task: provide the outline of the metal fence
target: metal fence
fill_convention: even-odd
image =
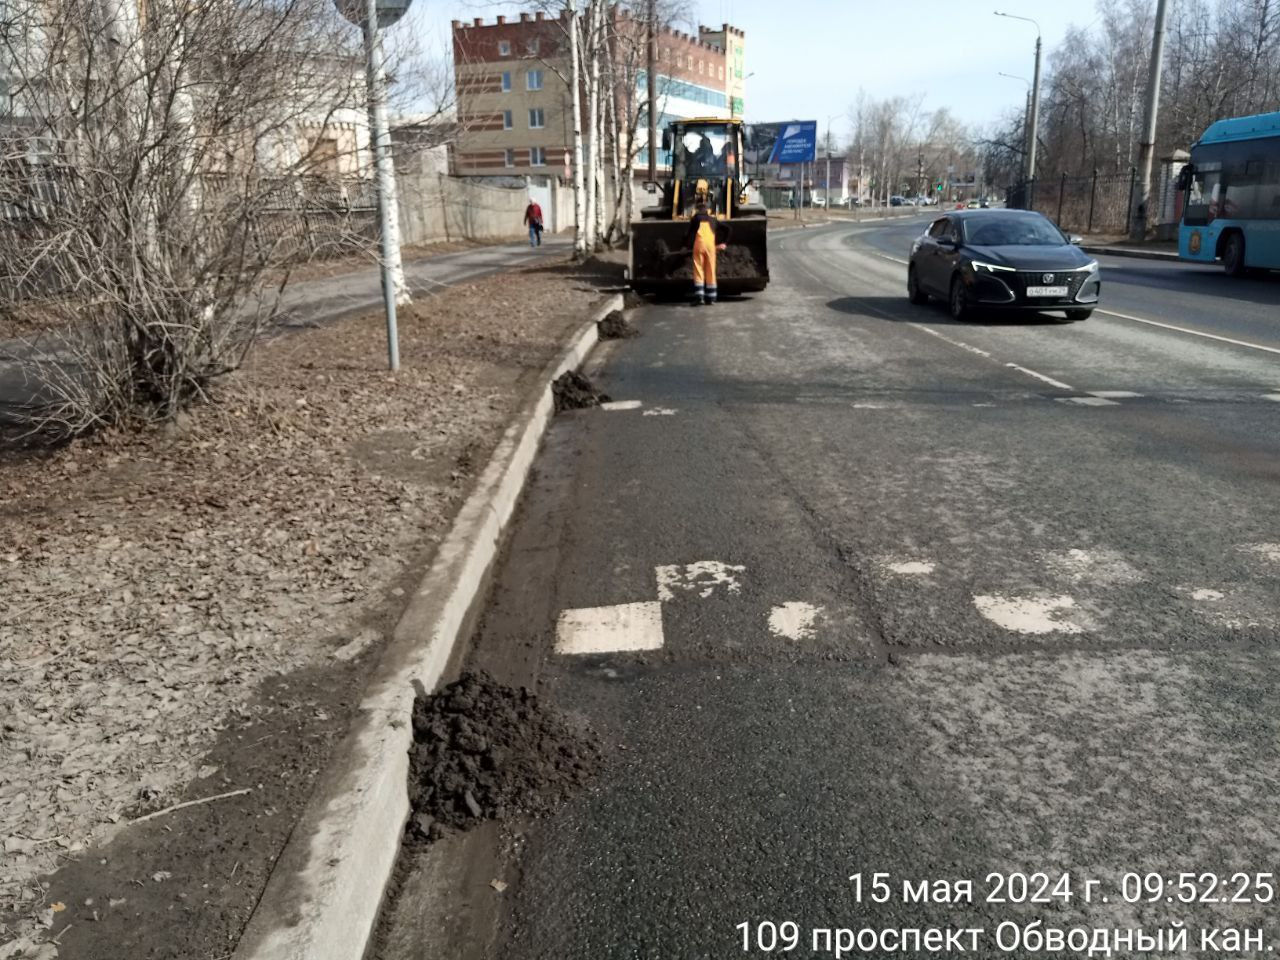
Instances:
[[[1137,170],[1132,168],[1126,173],[1104,174],[1095,170],[1090,176],[1061,176],[1021,182],[1008,192],[1006,205],[1011,208],[1036,210],[1053,220],[1064,230],[1088,233],[1128,233],[1131,225],[1134,192],[1137,184]]]

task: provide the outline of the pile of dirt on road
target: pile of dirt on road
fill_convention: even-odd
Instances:
[[[547,813],[589,780],[601,760],[600,742],[590,732],[573,727],[560,714],[541,704],[537,696],[526,688],[517,689],[498,684],[483,672],[470,672],[434,694],[416,698],[413,714],[414,746],[411,753],[409,791],[414,812],[408,829],[419,839],[437,839],[445,827],[468,828],[483,820]]]
[[[622,311],[613,310],[597,323],[600,339],[623,339],[638,336],[640,332],[629,323]]]
[[[588,378],[578,372],[570,370],[565,372],[552,383],[555,411],[593,407],[610,401],[609,395],[597,390]]]

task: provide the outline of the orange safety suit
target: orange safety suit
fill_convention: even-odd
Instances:
[[[688,237],[691,243],[693,254],[694,302],[712,303],[716,302],[717,294],[716,257],[722,226],[715,217],[708,213],[698,213],[690,221]]]

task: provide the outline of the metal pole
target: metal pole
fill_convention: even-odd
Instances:
[[[1035,49],[1035,60],[1031,108],[1031,125],[1030,136],[1031,140],[1028,153],[1028,167],[1029,177],[1033,182],[1036,178],[1036,168],[1038,137],[1038,128],[1041,76],[1041,54],[1042,42],[1038,27],[1037,37]]]
[[[1024,147],[1022,159],[1022,163],[1023,179],[1024,183],[1029,179],[1029,170],[1030,146],[1031,138],[1030,134],[1031,126],[1031,90],[1028,86],[1024,116]]]
[[[1061,228],[1066,183],[1067,179],[1067,175],[1064,171],[1061,176],[1059,199],[1057,219],[1057,223]]]
[[[392,225],[392,217],[396,215],[394,204],[394,173],[389,152],[382,44],[378,28],[376,0],[367,0],[364,29],[372,152],[375,166],[378,200],[383,293],[386,318],[389,369],[394,372],[400,368],[396,308],[397,299],[396,278],[402,275],[397,229]]]
[[[824,198],[826,210],[829,212],[831,208],[830,190],[831,160],[831,143],[830,118],[828,118],[828,123],[826,141],[826,159],[824,189]]]
[[[1131,240],[1140,240],[1146,237],[1151,185],[1151,178],[1158,112],[1167,6],[1167,0],[1158,0],[1155,21],[1146,95],[1146,110],[1144,130],[1138,165],[1139,184],[1136,194],[1136,211],[1131,204],[1129,236]]]
[[[1095,168],[1093,172],[1091,190],[1089,210],[1086,232],[1092,232],[1096,199],[1098,175],[1098,170]]]
[[[656,166],[656,156],[658,148],[657,121],[656,109],[657,101],[656,66],[657,59],[656,52],[656,0],[649,0],[647,15],[647,61],[646,76],[648,109],[648,179],[652,182],[657,181]]]
[[[1137,169],[1131,167],[1130,187],[1128,200],[1126,208],[1126,219],[1125,232],[1132,237],[1135,225],[1134,210],[1134,203],[1135,189],[1137,182]],[[1137,234],[1139,239],[1146,233]]]

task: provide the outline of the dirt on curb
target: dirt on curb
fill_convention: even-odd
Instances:
[[[467,828],[484,820],[548,813],[589,780],[601,758],[600,744],[590,732],[575,729],[560,714],[541,704],[538,697],[527,688],[501,686],[484,672],[468,672],[436,693],[416,698],[413,713],[414,747],[411,755],[409,791],[413,813],[409,826],[410,836],[422,840],[438,840],[444,828]]]
[[[597,323],[598,330],[600,339],[623,339],[638,336],[639,332],[627,319],[621,310],[613,310]]]
[[[597,390],[589,379],[577,371],[569,370],[562,374],[552,384],[555,411],[561,411],[594,407],[611,401],[609,395]]]
[[[0,818],[0,948],[23,939],[60,958],[122,959],[228,957],[391,631],[453,517],[523,399],[545,386],[542,373],[602,299],[595,273],[553,263],[451,287],[401,312],[401,373],[386,373],[382,322],[376,313],[263,343],[246,369],[222,385],[217,400],[168,428],[133,436],[104,436],[35,455],[0,457],[0,512],[7,533],[0,553]],[[132,826],[134,818],[163,810],[165,814]]]

